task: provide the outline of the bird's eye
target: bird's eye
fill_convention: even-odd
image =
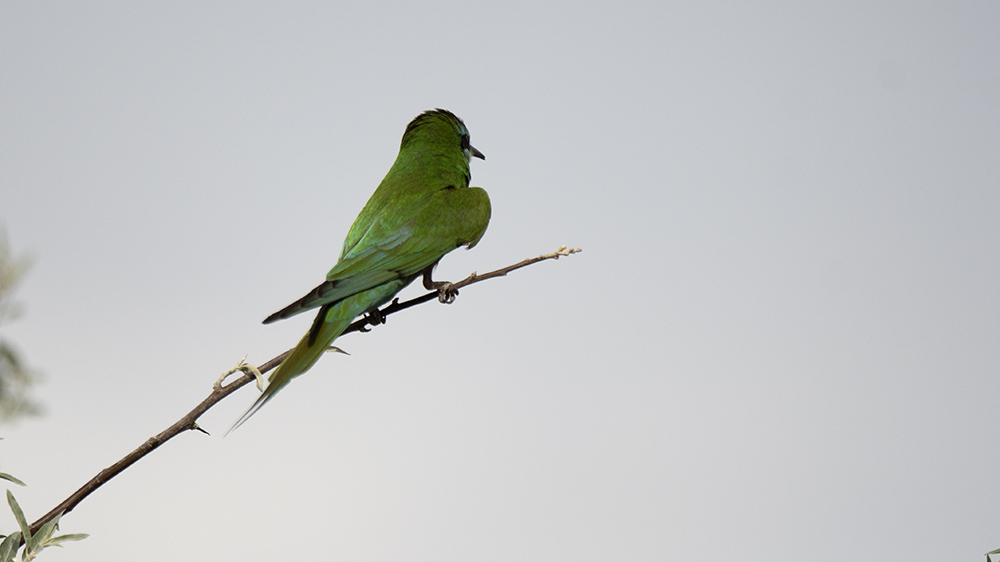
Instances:
[[[470,139],[468,135],[462,135],[461,138],[461,148],[464,150],[468,150],[470,147]]]

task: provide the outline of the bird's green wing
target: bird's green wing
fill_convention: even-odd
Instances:
[[[359,241],[328,274],[328,281],[351,278],[373,270],[393,271],[398,273],[400,278],[412,278],[435,264],[447,253],[461,246],[473,247],[485,233],[491,214],[490,202],[485,190],[476,187],[468,188],[447,187],[437,191],[421,206],[406,213],[380,217],[373,221]]]
[[[490,217],[490,203],[485,191],[480,188],[442,189],[431,197],[424,206],[406,220],[400,216],[374,219],[358,241],[327,275],[327,280],[300,299],[265,319],[266,324],[338,301],[387,282],[399,279],[406,284],[426,269],[437,263],[445,254],[458,247],[475,245],[484,234]]]

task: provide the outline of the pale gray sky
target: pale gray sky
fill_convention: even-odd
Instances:
[[[339,340],[352,356],[327,356],[232,436],[220,437],[256,396],[245,388],[202,419],[212,436],[184,434],[126,472],[64,518],[63,530],[93,535],[45,560],[697,560],[977,560],[1000,543],[1000,436],[995,412],[1000,376],[1000,2],[767,3],[721,2],[451,2],[71,4],[31,1],[0,4],[0,215],[14,248],[37,259],[19,294],[27,315],[4,330],[46,379],[36,392],[48,415],[0,429],[0,468],[29,482],[14,492],[32,520],[203,399],[215,378],[243,356],[260,363],[294,344],[310,324],[307,316],[264,327],[259,321],[315,286],[335,261],[347,228],[394,159],[405,124],[423,110],[443,106],[462,116],[487,160],[473,162],[473,183],[489,190],[495,212],[480,247],[446,257],[438,276],[455,279],[572,244],[585,253],[464,290],[453,306],[427,305],[389,319],[388,326]],[[13,531],[13,517],[3,515],[0,532]]]

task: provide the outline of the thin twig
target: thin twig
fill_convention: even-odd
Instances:
[[[47,522],[60,513],[64,514],[70,512],[85,498],[130,466],[166,442],[184,431],[195,430],[208,434],[196,423],[199,417],[223,399],[245,385],[255,380],[254,374],[246,373],[227,385],[216,388],[196,407],[168,428],[150,439],[114,464],[102,470],[93,478],[58,505],[31,525],[32,535],[36,532]],[[503,276],[513,271],[544,260],[554,259],[583,251],[578,248],[569,248],[562,246],[555,252],[527,259],[513,265],[480,275],[475,272],[463,280],[453,284],[454,290],[485,280]],[[396,298],[390,304],[379,311],[381,319],[406,309],[438,298],[439,291],[432,291],[421,296],[401,303]],[[354,322],[341,335],[357,331],[369,331],[368,325],[374,326],[381,322],[378,317],[367,316]],[[257,367],[262,374],[276,368],[292,350],[288,350]]]

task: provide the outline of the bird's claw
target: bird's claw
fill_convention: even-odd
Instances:
[[[262,393],[264,389],[264,377],[256,366],[244,362],[247,356],[245,355],[236,366],[225,373],[213,384],[213,390],[222,390],[222,384],[226,378],[237,372],[243,372],[251,374],[255,377],[257,389]]]
[[[363,333],[371,332],[371,329],[367,326],[374,326],[386,323],[385,316],[377,309],[367,314],[364,317],[367,323],[358,329]]]
[[[440,303],[447,304],[454,302],[459,292],[453,283],[449,282],[439,282],[436,287],[438,291],[438,299]]]
[[[373,326],[387,323],[385,317],[380,310],[376,309],[369,313],[366,317],[369,324]]]
[[[437,290],[439,302],[446,304],[451,304],[455,299],[458,294],[458,290],[453,283],[446,281],[433,281],[432,277],[433,265],[424,271],[422,281],[425,289],[432,290]]]

